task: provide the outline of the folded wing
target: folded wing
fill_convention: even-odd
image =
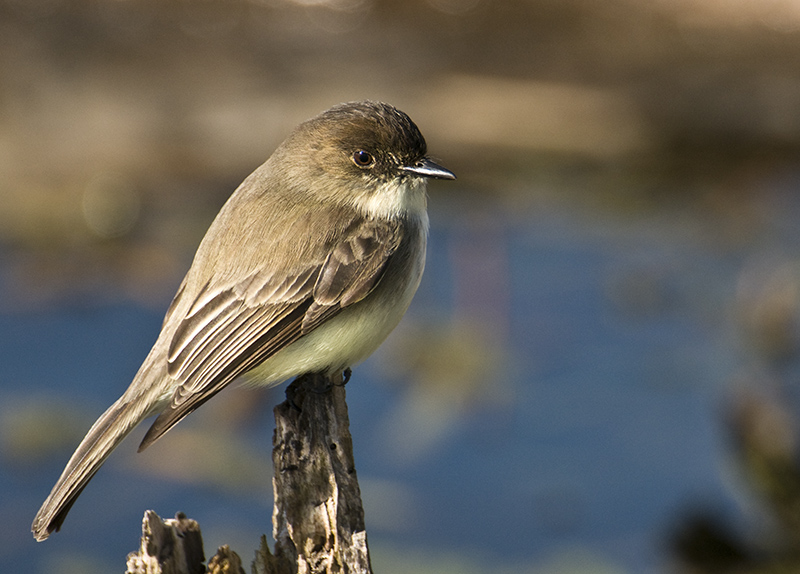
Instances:
[[[363,219],[350,228],[341,239],[319,257],[291,270],[262,270],[232,285],[214,289],[207,283],[197,296],[176,329],[168,352],[168,374],[179,382],[170,404],[155,420],[139,447],[140,451],[150,445],[184,417],[200,406],[232,381],[304,335],[312,331],[347,307],[365,298],[378,284],[402,238],[402,225],[398,222],[385,222]]]

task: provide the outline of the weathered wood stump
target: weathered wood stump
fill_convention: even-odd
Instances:
[[[360,492],[355,469],[343,377],[314,374],[300,377],[290,384],[286,392],[287,400],[274,408],[276,427],[273,437],[274,489],[273,536],[276,542],[274,554],[269,550],[266,537],[262,536],[252,567],[253,574],[372,574]],[[240,557],[226,546],[221,547],[205,569],[201,534],[198,524],[179,513],[176,518],[163,521],[152,511],[146,511],[143,525],[143,534],[139,553],[128,556],[128,574],[199,574],[207,571],[216,574],[243,574]]]

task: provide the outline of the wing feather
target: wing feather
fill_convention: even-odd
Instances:
[[[186,317],[180,324],[173,337],[168,354],[168,372],[172,377],[181,379],[181,372],[185,371],[186,367],[203,349],[207,349],[210,343],[235,317],[237,312],[241,309],[242,301],[230,290],[226,290],[219,293],[205,305]]]
[[[263,271],[250,275],[238,283],[212,293],[207,282],[175,330],[168,354],[168,373],[179,382],[170,404],[157,418],[142,440],[141,451],[238,376],[251,369],[302,336],[312,331],[347,307],[365,298],[377,285],[403,236],[401,223],[360,219],[317,260],[294,272]]]

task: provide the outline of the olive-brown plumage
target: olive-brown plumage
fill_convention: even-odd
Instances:
[[[111,452],[137,424],[150,415],[158,415],[139,446],[142,450],[243,373],[254,384],[271,385],[304,373],[340,371],[368,357],[399,322],[417,288],[424,267],[427,226],[425,179],[432,178],[454,179],[455,175],[428,159],[425,140],[409,117],[388,104],[369,102],[341,104],[298,126],[276,151],[238,187],[220,211],[200,245],[191,266],[167,312],[159,337],[127,390],[90,428],[31,525],[36,540],[43,540],[60,527],[77,497]]]

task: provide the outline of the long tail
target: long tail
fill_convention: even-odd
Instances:
[[[38,512],[32,524],[32,532],[37,541],[42,541],[48,538],[51,533],[59,530],[67,514],[79,495],[113,450],[145,416],[138,401],[131,402],[123,401],[124,397],[115,403],[96,421],[73,454],[61,476]]]

